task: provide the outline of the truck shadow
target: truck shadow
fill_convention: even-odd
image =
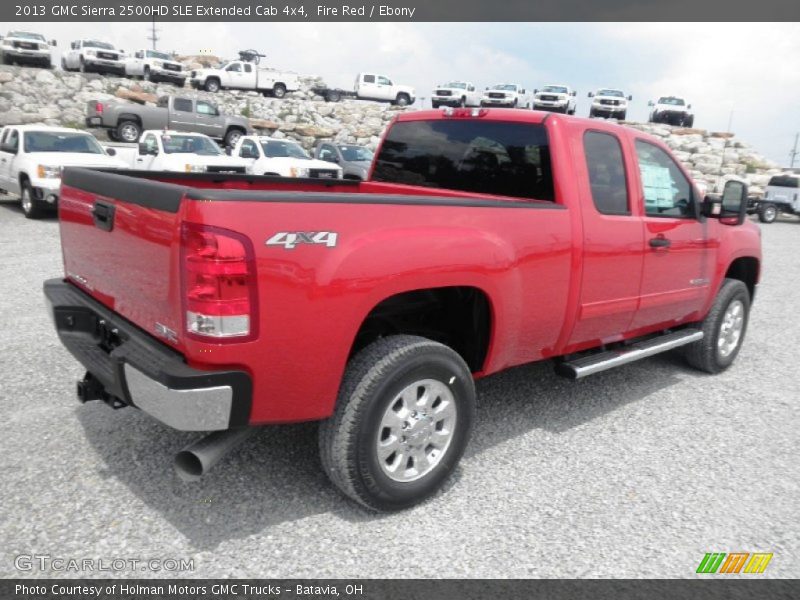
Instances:
[[[21,218],[25,218],[18,198],[0,194],[0,209],[4,210],[17,215]],[[57,222],[58,218],[57,211],[54,209],[48,211],[38,220],[43,221],[50,221]]]
[[[266,427],[221,461],[207,476],[197,483],[182,483],[172,471],[173,455],[201,435],[175,432],[132,408],[113,412],[97,401],[78,409],[77,415],[89,441],[106,464],[102,476],[118,479],[148,506],[158,512],[199,550],[214,550],[222,541],[269,534],[270,529],[283,523],[323,514],[353,522],[369,522],[393,517],[366,512],[337,492],[322,472],[317,449],[316,424],[304,424]],[[555,375],[549,362],[518,367],[478,382],[479,403],[475,431],[465,457],[474,457],[505,441],[539,428],[558,434],[648,397],[682,381],[677,375],[690,373],[679,357],[665,355],[572,383]],[[445,496],[458,484],[459,472],[440,494]]]

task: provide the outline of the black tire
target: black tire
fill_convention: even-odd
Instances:
[[[61,67],[64,72],[68,72],[69,70],[66,65],[66,62],[63,56],[61,59]]]
[[[395,105],[403,107],[410,104],[410,97],[405,93],[399,93],[396,98]]]
[[[80,57],[79,62],[79,66],[78,68],[79,72],[84,73],[88,73],[87,68],[84,60],[83,57]]]
[[[285,85],[281,83],[276,83],[273,88],[272,92],[274,97],[280,99],[284,98],[287,92]]]
[[[25,178],[21,184],[20,202],[24,216],[29,219],[39,219],[44,215],[45,207],[42,202],[36,199],[29,181]]]
[[[518,98],[515,98],[513,103],[512,108],[516,109],[517,107],[518,109]]]
[[[143,75],[142,77],[144,81],[152,81],[150,68],[146,66],[144,69]]]
[[[128,120],[120,121],[116,128],[115,133],[120,142],[133,143],[138,142],[142,132],[141,126],[134,121]]]
[[[205,82],[204,87],[205,91],[212,93],[216,93],[220,91],[221,88],[219,80],[212,78],[208,78]]]
[[[12,65],[12,61],[13,62],[6,54],[3,54],[2,61],[4,65]]]
[[[431,105],[433,109],[438,109],[440,105],[438,102],[434,102],[432,101]]]
[[[112,129],[108,129],[107,132],[108,139],[114,142],[118,142],[119,141],[119,137],[117,135],[116,130]]]
[[[224,144],[225,146],[233,148],[238,141],[245,133],[242,129],[232,128],[226,132],[224,140]]]
[[[618,120],[624,121],[626,118],[626,111],[621,111],[623,112],[619,113]]]
[[[466,97],[461,97],[459,104],[459,107],[464,108],[467,106],[466,99]]]
[[[375,511],[396,511],[418,504],[436,492],[455,469],[468,441],[475,415],[475,388],[469,369],[460,356],[449,347],[422,337],[402,335],[379,339],[359,352],[349,363],[340,390],[334,415],[320,424],[319,439],[322,465],[332,482],[350,498]],[[387,429],[382,423],[386,412],[399,401],[400,392],[423,381],[431,380],[451,393],[456,411],[452,437],[434,466],[420,477],[410,481],[397,481],[386,474],[378,456],[377,445]],[[413,458],[406,463],[406,469],[413,468]],[[395,459],[404,462],[403,453]],[[435,394],[434,405],[441,400]]]
[[[341,101],[342,97],[340,92],[336,90],[329,90],[326,94],[326,100],[330,102],[337,102]]]
[[[741,281],[733,279],[725,279],[721,288],[716,297],[709,313],[700,326],[705,336],[699,341],[684,347],[684,354],[688,363],[695,368],[713,374],[722,372],[732,364],[739,352],[745,337],[749,317],[750,301],[750,295],[747,286]],[[737,339],[735,347],[727,355],[718,347],[727,309],[736,302],[740,302],[742,309],[740,334]]]
[[[590,109],[589,116],[589,118],[594,118],[596,115],[595,111],[592,109]]]
[[[776,205],[772,203],[759,203],[757,211],[759,221],[763,223],[773,223],[777,218],[779,211]]]
[[[683,123],[683,126],[688,128],[692,128],[694,123],[694,117],[693,115],[686,118],[685,119]]]

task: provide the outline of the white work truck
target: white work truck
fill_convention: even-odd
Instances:
[[[249,135],[241,137],[232,151],[231,155],[247,163],[247,173],[257,175],[325,179],[342,179],[343,175],[342,167],[334,163],[312,158],[300,144],[290,140],[273,138],[266,136]]]
[[[353,91],[337,88],[317,87],[313,89],[314,93],[321,96],[328,102],[338,102],[345,98],[387,102],[393,105],[402,106],[413,104],[416,98],[415,89],[411,86],[395,83],[388,77],[374,73],[360,73],[356,76]]]
[[[520,108],[531,109],[533,100],[532,94],[519,84],[513,83],[503,83],[486,88],[480,102],[480,106],[491,107],[501,107]]]
[[[788,172],[772,176],[769,181],[762,199],[755,201],[755,207],[759,220],[763,223],[773,223],[781,213],[800,216],[800,175],[793,172]]]
[[[215,93],[223,89],[254,90],[259,92],[266,96],[273,96],[277,98],[282,98],[289,92],[297,91],[300,87],[297,73],[269,68],[260,66],[259,60],[264,56],[254,51],[240,51],[240,60],[232,60],[217,68],[205,68],[191,71],[190,84],[193,88]]]
[[[130,77],[139,77],[145,80],[156,82],[162,81],[172,83],[182,88],[188,75],[182,64],[166,53],[148,49],[139,49],[131,56],[125,59],[125,74]]]
[[[138,170],[179,172],[190,173],[237,173],[242,174],[246,173],[247,162],[228,155],[209,137],[200,133],[190,133],[168,130],[145,130],[142,135],[133,162],[130,166]]]
[[[104,150],[91,134],[75,129],[33,125],[11,125],[0,129],[0,191],[19,196],[24,215],[28,218],[40,218],[48,208],[55,208],[59,197],[63,167],[126,168],[126,164],[114,156],[115,152],[111,149]]]
[[[61,64],[63,71],[73,71],[107,73],[125,75],[125,55],[124,51],[115,47],[113,43],[91,39],[74,40],[70,45],[70,49],[62,55]]]
[[[36,65],[47,68],[51,68],[51,47],[57,46],[55,39],[48,42],[42,34],[18,30],[9,32],[4,38],[0,38],[0,54],[3,64]]]
[[[535,88],[534,92],[533,109],[538,110],[566,113],[574,116],[576,107],[576,91],[565,85],[547,85],[540,90]]]
[[[654,102],[649,100],[648,105],[651,109],[649,116],[649,122],[654,123],[660,123],[685,127],[693,127],[694,121],[694,116],[689,103],[684,98],[676,96],[663,96]]]
[[[442,106],[465,107],[479,107],[481,102],[482,92],[477,90],[475,85],[469,82],[453,81],[436,87],[432,92],[431,97],[431,104],[434,109]]]
[[[588,97],[592,98],[592,102],[589,113],[589,118],[598,117],[609,117],[621,120],[625,120],[627,114],[628,102],[633,100],[631,95],[626,95],[622,90],[607,88],[602,88],[594,92],[589,92]]]

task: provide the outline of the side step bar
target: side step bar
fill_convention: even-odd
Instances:
[[[582,357],[568,362],[563,362],[556,365],[556,374],[572,379],[577,379],[626,364],[701,340],[704,334],[701,330],[687,329],[670,333],[622,348]]]

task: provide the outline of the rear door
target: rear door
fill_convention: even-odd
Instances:
[[[372,74],[365,74],[361,76],[359,83],[358,81],[358,97],[370,99],[380,99],[378,88],[376,81],[376,76]]]
[[[0,187],[10,192],[19,194],[21,191],[19,185],[18,175],[16,171],[16,163],[18,160],[20,149],[20,134],[18,129],[11,127],[7,127],[4,131],[2,142],[0,145]]]
[[[642,267],[643,225],[636,202],[636,165],[631,156],[623,151],[624,143],[614,132],[587,129],[581,138],[575,137],[575,171],[584,184],[580,186],[583,230],[583,266],[579,312],[570,340],[570,345],[591,343],[595,345],[616,340],[629,329],[638,306]]]
[[[194,104],[193,100],[186,98],[173,98],[169,116],[169,122],[167,128],[179,131],[193,132],[197,131],[195,121]]]
[[[644,236],[644,256],[640,304],[632,325],[633,329],[658,325],[667,327],[679,321],[693,320],[699,314],[705,299],[709,296],[717,244],[711,219],[701,222],[698,216],[697,193],[689,178],[663,147],[651,141],[636,137],[631,140],[637,165],[639,203],[643,208]]]

